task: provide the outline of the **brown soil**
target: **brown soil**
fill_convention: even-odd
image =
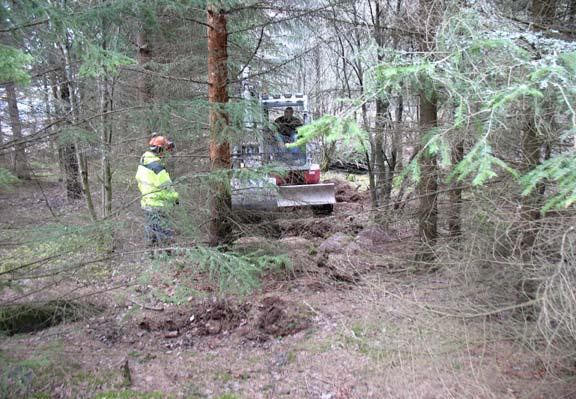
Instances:
[[[242,323],[246,323],[246,318],[251,305],[247,304],[238,305],[223,301],[202,303],[188,307],[182,307],[166,312],[162,312],[157,318],[152,314],[144,316],[142,320],[138,322],[138,328],[143,331],[157,335],[164,335],[165,338],[175,338],[181,335],[203,336],[223,334],[228,334],[234,330]]]
[[[364,201],[368,199],[368,195],[366,191],[360,191],[359,186],[355,187],[350,183],[343,180],[335,179],[329,179],[324,182],[329,183],[335,183],[335,196],[337,202],[354,203],[360,202]]]
[[[260,312],[258,316],[256,326],[258,330],[275,337],[283,337],[294,334],[310,326],[309,316],[305,310],[295,304],[275,296],[264,298],[260,306]]]
[[[149,312],[140,321],[136,320],[138,338],[156,343],[167,340],[180,338],[179,346],[191,345],[191,337],[214,336],[229,336],[236,335],[252,340],[263,342],[275,337],[283,337],[294,334],[310,326],[309,316],[304,309],[292,302],[284,300],[278,297],[264,297],[260,303],[255,306],[248,302],[234,303],[229,301],[207,302],[159,313]]]
[[[333,225],[325,219],[313,218],[307,219],[300,219],[284,220],[279,222],[282,232],[282,237],[301,237],[309,239],[318,238],[324,238],[333,230]]]
[[[282,237],[300,237],[308,239],[327,238],[335,233],[340,232],[351,234],[356,234],[364,228],[361,223],[353,218],[343,215],[337,215],[331,217],[317,218],[308,218],[285,220],[279,222],[282,233]],[[338,206],[335,211],[343,211]]]

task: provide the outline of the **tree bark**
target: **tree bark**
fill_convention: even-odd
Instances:
[[[51,125],[54,119],[53,107],[51,102],[50,89],[48,82],[48,79],[45,75],[42,79],[43,93],[43,97],[44,105],[46,116],[45,125]],[[53,128],[47,128],[46,132],[51,134],[49,141],[50,149],[50,153],[54,162],[58,162],[60,164],[59,160],[57,146],[58,148],[57,141],[55,135],[52,136]]]
[[[211,210],[210,237],[209,241],[212,246],[228,243],[231,238],[231,225],[230,221],[231,201],[229,186],[229,171],[231,167],[231,161],[230,146],[226,136],[226,129],[229,123],[228,115],[225,109],[225,105],[228,101],[227,83],[228,77],[227,56],[227,18],[224,12],[209,4],[207,13],[208,33],[208,77],[209,87],[208,94],[211,105],[210,118],[210,149],[211,171],[218,174],[222,180],[213,187]]]
[[[60,142],[60,152],[64,167],[67,198],[73,200],[82,198],[82,187],[79,180],[79,175],[80,175],[75,143],[71,139],[67,138]],[[66,124],[71,125],[70,117],[71,109],[70,91],[67,82],[60,82],[59,93],[59,99],[61,100],[63,108],[63,112],[66,116]]]
[[[376,150],[375,155],[375,166],[377,170],[377,198],[379,206],[384,208],[382,212],[387,212],[390,203],[394,177],[397,165],[399,144],[401,140],[400,134],[398,129],[394,129],[394,124],[390,110],[390,102],[381,98],[377,98],[376,104],[375,143]],[[370,7],[374,29],[373,35],[378,46],[378,51],[377,58],[378,64],[384,62],[385,32],[383,27],[384,11],[380,0],[375,0],[374,5]],[[397,111],[397,118],[399,122],[402,117],[402,105],[400,102]],[[396,49],[398,44],[398,39],[392,34],[392,48]],[[387,218],[380,218],[380,223],[387,223]],[[398,2],[397,7],[401,8],[401,2]],[[386,94],[391,95],[391,90]]]
[[[521,242],[522,257],[528,257],[531,250],[535,242],[538,231],[536,223],[540,216],[540,209],[543,199],[543,187],[539,187],[529,195],[525,196],[522,200],[522,216],[523,224]],[[524,158],[524,169],[528,171],[534,168],[541,163],[541,157],[540,153],[543,144],[534,120],[528,120],[523,133],[522,149]],[[532,5],[532,21],[542,24],[553,24],[556,13],[557,0],[533,0]],[[526,115],[534,114],[529,109]],[[538,30],[535,26],[533,30]]]
[[[19,179],[30,180],[30,171],[24,145],[18,142],[22,139],[22,127],[17,98],[16,90],[13,83],[9,83],[5,85],[9,116],[12,133],[12,139],[16,141],[12,166],[15,174]]]
[[[403,147],[402,126],[404,106],[403,96],[399,95],[397,99],[397,106],[395,112],[395,129],[393,133],[393,151],[396,155],[395,160],[395,170],[400,171],[403,166]]]
[[[4,134],[2,126],[2,117],[0,114],[0,144],[1,146],[4,142]],[[0,166],[5,166],[6,162],[6,153],[2,152],[0,152]]]
[[[374,166],[376,170],[376,183],[375,194],[376,202],[378,207],[383,205],[383,197],[386,190],[386,184],[390,171],[386,164],[386,148],[385,137],[386,129],[390,126],[387,120],[389,103],[380,97],[376,99],[376,114],[374,134],[374,145],[375,149],[374,154]],[[372,14],[373,30],[373,35],[377,44],[377,62],[380,63],[384,60],[381,52],[384,44],[384,39],[381,25],[382,11],[380,5],[380,0],[376,0],[372,12],[372,5],[369,3]],[[380,210],[379,214],[384,210]],[[379,221],[384,222],[384,220]]]
[[[56,74],[52,74],[50,78],[50,83],[52,87],[52,97],[54,101],[53,113],[58,117],[64,117],[63,113],[62,108],[61,98],[59,92],[59,85]],[[59,182],[64,182],[62,181],[67,180],[68,176],[65,164],[66,164],[64,154],[63,146],[60,142],[58,135],[54,135],[52,139],[57,149],[57,153],[60,176],[59,177]],[[68,182],[66,183],[67,191],[67,197],[70,198],[70,194],[68,190]],[[81,188],[77,191],[81,192]],[[78,186],[79,183],[76,179]]]
[[[75,90],[74,83],[76,81],[73,68],[72,42],[73,38],[70,34],[65,37],[65,44],[60,46],[64,62],[63,69],[63,79],[61,91],[65,94],[63,103],[66,109],[67,118],[69,123],[78,124],[80,120],[80,99],[79,92]],[[78,172],[80,177],[81,187],[91,219],[96,222],[97,216],[91,192],[89,179],[88,162],[85,152],[77,138],[74,138],[73,143],[76,153]]]
[[[421,149],[422,153],[419,159],[421,175],[417,188],[417,193],[420,199],[418,212],[420,248],[416,255],[416,261],[429,262],[434,260],[434,253],[433,248],[438,237],[438,209],[437,205],[438,189],[438,181],[437,160],[435,155],[430,155],[427,150]],[[443,7],[443,1],[419,0],[419,16],[421,25],[417,27],[423,35],[420,39],[420,47],[423,52],[432,52],[435,44],[436,29],[440,22],[440,18]],[[431,87],[428,94],[423,86],[420,94],[419,121],[421,146],[425,145],[425,137],[431,129],[437,126],[437,98]]]
[[[112,199],[113,195],[112,182],[112,175],[111,160],[113,129],[111,118],[109,114],[113,109],[113,83],[111,78],[106,76],[102,80],[102,85],[101,108],[102,114],[101,151],[102,197],[101,201],[102,207],[102,217],[108,217],[112,212]]]
[[[375,192],[376,204],[379,207],[384,205],[384,193],[386,190],[386,183],[388,179],[389,169],[386,165],[385,144],[385,132],[387,127],[385,118],[388,111],[389,103],[381,99],[376,99],[376,115],[374,133],[374,141],[375,153],[374,166],[376,170],[376,188]]]
[[[450,202],[450,206],[448,218],[448,227],[451,237],[460,237],[462,233],[461,211],[462,209],[462,190],[459,186],[461,185],[455,180],[449,193]],[[463,141],[458,141],[455,145],[452,152],[452,164],[456,165],[462,161],[464,157],[464,145]]]
[[[540,208],[542,204],[543,190],[543,184],[528,195],[522,198],[522,216],[523,224],[522,231],[521,248],[524,257],[528,255],[535,242],[538,230],[535,224],[540,218]],[[541,160],[540,151],[541,153],[542,142],[534,125],[534,121],[530,121],[527,125],[524,131],[522,146],[524,161],[524,170],[529,171],[540,164]]]
[[[421,247],[416,257],[417,260],[426,262],[434,260],[433,248],[438,236],[437,223],[438,219],[437,198],[437,191],[438,187],[437,178],[437,163],[436,156],[429,154],[425,149],[420,158],[421,177],[417,189],[417,193],[420,199],[418,212],[419,228],[419,236]],[[431,128],[437,126],[437,103],[435,98],[428,98],[424,93],[420,93],[420,107],[419,124],[421,131],[421,140],[429,132]]]
[[[150,118],[150,113],[153,100],[153,84],[151,76],[146,73],[142,73],[139,78],[139,90],[140,100],[143,105],[149,105],[146,109],[147,114],[145,118],[146,122],[145,127],[146,136],[148,139],[151,135],[153,130],[153,124]],[[145,26],[140,32],[137,39],[138,49],[138,61],[141,67],[145,70],[149,70],[152,59],[153,51],[149,33]]]
[[[102,186],[101,195],[102,217],[106,218],[112,214],[112,200],[113,196],[112,175],[111,159],[112,149],[113,126],[110,114],[113,110],[114,78],[105,74],[101,79],[101,112],[102,116],[101,139],[101,182]],[[102,43],[103,50],[107,50],[108,43],[106,38],[106,34],[108,26],[104,22],[103,27],[103,33],[104,37]]]

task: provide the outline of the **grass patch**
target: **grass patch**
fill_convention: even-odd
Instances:
[[[214,374],[214,379],[220,381],[224,383],[228,383],[229,382],[233,379],[233,375],[229,372],[226,371],[224,372],[219,371]]]
[[[5,352],[0,352],[0,398],[47,398],[60,397],[57,391],[69,392],[69,397],[91,397],[97,392],[111,390],[111,392],[95,395],[99,398],[107,397],[114,398],[165,398],[164,393],[159,393],[155,396],[148,394],[141,394],[135,395],[130,391],[123,390],[124,378],[119,370],[112,369],[95,371],[81,369],[83,367],[62,354],[63,348],[62,344],[53,347],[41,349],[37,348],[42,354],[20,359],[9,355]],[[15,347],[11,351],[20,352]]]

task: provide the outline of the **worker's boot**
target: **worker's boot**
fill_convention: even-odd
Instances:
[[[163,253],[167,255],[168,256],[172,256],[173,254],[172,246],[173,247],[175,243],[175,241],[172,237],[169,238],[163,242],[163,246],[168,247],[168,248],[161,251]]]
[[[166,254],[168,256],[172,256],[173,252],[172,253],[172,249],[164,249],[166,250],[162,250],[162,253]]]
[[[148,251],[149,257],[152,261],[156,257],[158,253],[157,246],[155,241],[152,241],[148,244],[149,249]]]

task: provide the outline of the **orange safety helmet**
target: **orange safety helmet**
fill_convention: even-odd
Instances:
[[[174,149],[174,145],[173,141],[155,133],[153,133],[152,137],[149,143],[150,149],[151,150],[155,152],[159,152],[162,150],[166,150],[171,153]]]

